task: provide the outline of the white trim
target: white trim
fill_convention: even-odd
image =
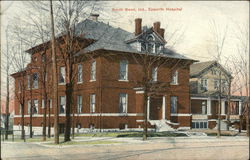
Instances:
[[[192,114],[182,113],[171,113],[171,116],[192,116]]]
[[[162,98],[162,119],[165,120],[166,118],[165,112],[166,108],[166,102],[165,104],[166,99],[164,95]]]
[[[149,121],[150,115],[149,117],[150,113],[150,97],[148,95],[147,100],[147,118]]]
[[[96,80],[95,78],[94,80],[90,80],[89,82],[95,82]]]
[[[78,116],[84,116],[82,117],[89,116],[142,116],[145,114],[141,113],[80,113],[82,114],[78,114]],[[38,115],[34,115],[31,117],[43,117],[43,114],[39,114]],[[23,117],[20,115],[14,115],[14,118]],[[64,112],[63,114],[59,114],[59,116],[64,116],[66,115]],[[24,117],[30,117],[30,115],[24,115]],[[54,116],[54,114],[51,114],[51,116]],[[73,116],[72,113],[71,116]]]
[[[129,80],[128,79],[124,80],[120,79],[117,81],[124,82],[129,82]]]
[[[208,100],[210,98],[200,97],[191,97],[191,100]]]
[[[217,119],[208,119],[208,121],[217,121]]]
[[[145,92],[143,91],[136,91],[136,94],[143,94]]]

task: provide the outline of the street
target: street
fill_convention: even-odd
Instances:
[[[182,138],[184,137],[173,138],[169,137],[165,138],[150,138],[148,141],[144,142],[139,138],[98,138],[84,137],[77,139],[81,141],[107,140],[121,143],[117,143],[102,145],[69,145],[65,146],[45,145],[42,143],[28,142],[30,143],[16,142],[4,142],[2,146],[2,156],[4,160],[6,159],[10,160],[15,159],[34,159],[38,160],[59,159],[87,159],[110,160],[122,159],[131,160],[137,159],[146,160],[173,159],[208,160],[212,159],[241,160],[247,160],[249,151],[249,141],[247,137],[240,136],[238,137],[222,137],[219,139],[215,137],[197,137]]]

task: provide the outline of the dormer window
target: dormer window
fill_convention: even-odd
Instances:
[[[147,49],[148,53],[155,53],[155,40],[154,36],[150,34],[150,35],[147,36]]]

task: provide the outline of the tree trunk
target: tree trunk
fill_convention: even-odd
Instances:
[[[51,100],[49,104],[48,107],[48,138],[52,137],[51,136],[51,118],[50,111],[50,107],[51,103],[50,105],[51,102]]]
[[[151,105],[149,104],[148,103],[148,95],[146,90],[145,89],[144,98],[144,129],[143,136],[143,140],[147,140],[148,130],[148,117],[147,119],[148,115],[148,109],[147,105]]]
[[[46,122],[47,108],[47,95],[45,95],[44,98],[44,105],[46,106],[44,106],[43,121],[43,141],[46,141]]]
[[[21,139],[25,139],[25,135],[24,124],[24,104],[21,104],[22,112],[21,125]]]
[[[71,111],[72,96],[73,90],[72,85],[71,83],[67,83],[66,86],[66,114],[65,125],[65,129],[64,140],[65,142],[70,141],[70,137],[71,125],[71,115],[70,117]]]
[[[6,105],[6,121],[5,128],[6,126],[5,131],[6,129],[5,138],[7,141],[8,137],[9,125],[9,78],[7,74],[7,90]]]

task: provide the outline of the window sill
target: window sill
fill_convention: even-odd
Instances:
[[[90,80],[90,82],[95,82],[97,80]]]
[[[84,82],[77,82],[77,84],[82,84]]]
[[[66,85],[66,83],[58,83],[58,85]]]
[[[173,84],[175,83],[171,83],[169,84],[174,86],[179,85],[179,83]]]
[[[124,82],[129,82],[129,80],[124,80],[120,79],[117,81]]]

